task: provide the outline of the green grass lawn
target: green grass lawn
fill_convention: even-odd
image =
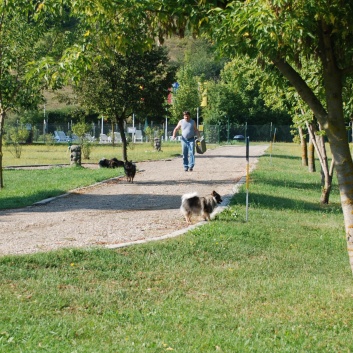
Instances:
[[[70,152],[67,144],[42,145],[39,144],[35,145],[25,145],[22,147],[21,158],[15,158],[11,151],[11,147],[9,146],[3,148],[3,167],[14,166],[37,165],[70,164]],[[150,143],[140,143],[132,144],[127,148],[128,159],[136,162],[148,160],[159,160],[174,157],[181,154],[181,148],[180,143],[175,142],[162,143],[162,151],[160,152],[156,151]],[[122,161],[122,144],[111,145],[94,143],[91,147],[90,159],[82,159],[82,163],[97,163],[102,158],[107,158],[109,159],[115,157]],[[211,144],[209,148],[213,148]]]
[[[251,177],[249,196],[249,219],[245,222],[245,190],[241,190],[233,199],[230,206],[211,223],[177,238],[115,250],[94,249],[88,250],[72,249],[26,256],[7,256],[0,259],[1,290],[0,295],[0,352],[125,352],[177,352],[188,353],[211,352],[329,352],[353,352],[352,330],[353,285],[344,236],[344,227],[337,186],[333,187],[330,205],[320,205],[320,173],[309,173],[301,166],[300,149],[297,145],[275,143],[271,156],[263,155]]]
[[[4,187],[0,192],[0,209],[18,208],[31,205],[36,202],[52,197],[64,194],[70,190],[89,185],[124,174],[123,168],[111,169],[104,168],[100,169],[92,169],[76,167],[64,168],[58,167],[46,170],[4,170]]]

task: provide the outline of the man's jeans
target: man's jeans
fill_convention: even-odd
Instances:
[[[183,165],[185,170],[191,169],[194,167],[195,161],[194,152],[195,154],[195,139],[193,138],[188,140],[184,138],[183,137],[181,141],[182,147],[183,161]]]

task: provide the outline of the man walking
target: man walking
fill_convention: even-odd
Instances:
[[[195,163],[195,155],[194,157],[195,149],[195,134],[200,138],[200,134],[197,128],[195,121],[191,119],[190,112],[186,110],[183,114],[183,119],[179,121],[173,132],[173,140],[176,136],[176,132],[180,129],[182,130],[182,137],[181,141],[182,149],[183,161],[184,171],[192,171],[194,167]]]

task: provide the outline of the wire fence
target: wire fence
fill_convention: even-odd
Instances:
[[[245,140],[246,136],[252,141],[271,141],[275,140],[281,142],[293,142],[293,137],[291,134],[291,127],[288,125],[284,125],[274,126],[271,124],[266,125],[236,125],[238,126],[206,125],[204,127],[204,134],[207,142],[212,143],[228,142],[236,140]]]
[[[236,140],[241,141],[248,137],[252,141],[265,141],[292,142],[294,137],[291,134],[291,127],[288,125],[282,125],[276,126],[271,124],[261,125],[210,125],[206,124],[199,126],[199,130],[205,138],[206,142],[211,143],[231,142]],[[58,131],[63,132],[68,136],[68,140],[73,136],[72,129],[72,124],[44,124],[17,126],[20,128],[25,128],[30,132],[27,143],[46,142],[55,141],[55,136]],[[154,124],[150,125],[142,124],[137,124],[134,126],[130,125],[126,125],[124,130],[127,137],[132,137],[133,131],[138,130],[142,132],[142,141],[147,141],[154,137],[159,137],[165,140],[170,140],[176,125],[170,124]],[[105,124],[92,124],[88,135],[92,137],[92,141],[99,141],[101,135],[112,136],[113,132],[120,132],[117,125]]]

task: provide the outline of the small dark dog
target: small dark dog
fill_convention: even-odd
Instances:
[[[125,161],[124,165],[124,169],[127,180],[129,182],[133,183],[134,178],[136,173],[136,164],[132,163],[132,161]]]
[[[113,168],[124,167],[124,162],[117,159],[118,158],[113,158],[109,160],[104,158],[100,160],[98,164],[99,164],[100,167],[107,168]]]
[[[124,162],[119,160],[116,158],[112,158],[110,161],[110,167],[113,168],[124,167]]]
[[[214,190],[210,195],[204,197],[200,197],[197,193],[186,194],[182,196],[182,202],[180,210],[188,224],[191,224],[191,216],[193,215],[197,216],[200,215],[206,220],[210,221],[210,215],[217,206],[219,204],[223,201],[220,195]]]

